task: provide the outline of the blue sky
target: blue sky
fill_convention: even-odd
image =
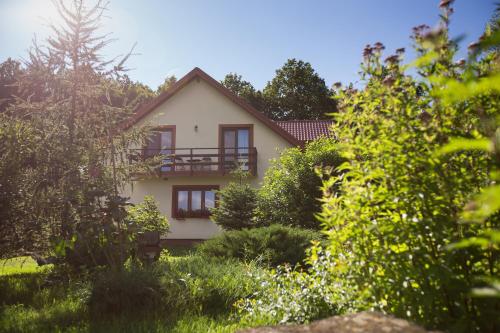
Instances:
[[[337,81],[345,83],[357,81],[362,49],[367,43],[384,42],[389,53],[400,47],[412,48],[409,38],[412,27],[423,23],[434,26],[438,18],[438,0],[337,0],[321,1],[269,0],[253,1],[230,0],[111,0],[107,18],[103,23],[103,31],[112,32],[117,41],[105,50],[105,55],[110,58],[127,52],[132,45],[137,42],[136,52],[141,53],[129,61],[128,66],[132,68],[130,76],[155,88],[169,75],[180,77],[197,65],[219,81],[229,72],[236,72],[260,89],[273,77],[276,69],[282,66],[288,58],[296,58],[310,62],[329,85]],[[55,12],[50,0],[0,0],[0,62],[9,57],[17,58],[24,57],[35,32],[39,40],[46,36],[45,20],[53,17]],[[493,11],[495,0],[457,0],[451,28],[452,36],[465,35],[460,56],[466,55],[466,45],[479,37]],[[406,59],[413,58],[410,52]]]

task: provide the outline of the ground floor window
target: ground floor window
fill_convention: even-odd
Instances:
[[[219,189],[219,185],[193,185],[185,186],[179,185],[177,186],[173,186],[172,207],[172,213],[173,217],[178,218],[195,217],[208,218],[210,214],[210,209],[215,207],[216,196],[215,191]]]

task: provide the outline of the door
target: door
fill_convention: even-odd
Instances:
[[[146,146],[144,153],[145,157],[151,157],[161,155],[166,155],[162,162],[160,167],[160,171],[172,171],[172,166],[173,160],[170,155],[174,154],[175,144],[174,146],[175,134],[175,130],[172,126],[168,128],[162,128],[154,131],[154,132],[150,137]]]
[[[248,171],[249,169],[249,151],[251,143],[251,128],[247,127],[224,127],[222,130],[222,136],[223,166],[224,170],[233,170],[239,167],[243,170]]]

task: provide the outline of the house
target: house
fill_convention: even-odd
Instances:
[[[146,158],[161,154],[161,162],[156,175],[139,177],[133,180],[124,194],[130,197],[132,202],[141,202],[145,195],[153,195],[158,202],[161,210],[169,219],[171,227],[167,239],[167,243],[178,244],[207,239],[217,234],[220,230],[209,218],[209,209],[216,204],[215,190],[220,189],[232,179],[229,173],[237,166],[250,173],[249,181],[254,187],[259,185],[272,159],[278,157],[283,149],[302,145],[307,141],[328,133],[329,121],[284,121],[274,122],[245,102],[199,68],[195,68],[165,92],[136,112],[125,127],[148,125],[155,129],[147,143],[140,150],[140,156]]]

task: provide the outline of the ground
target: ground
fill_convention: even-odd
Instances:
[[[0,332],[170,332],[174,333],[197,332],[227,333],[236,331],[242,325],[232,318],[230,313],[223,313],[212,316],[187,314],[173,318],[166,314],[155,319],[138,317],[133,319],[129,317],[117,317],[107,320],[93,320],[83,299],[87,299],[84,277],[71,280],[69,284],[59,281],[57,277],[49,274],[50,267],[39,267],[30,257],[19,257],[12,259],[0,261]],[[169,260],[176,261],[185,260],[191,253],[184,249],[172,249]]]

